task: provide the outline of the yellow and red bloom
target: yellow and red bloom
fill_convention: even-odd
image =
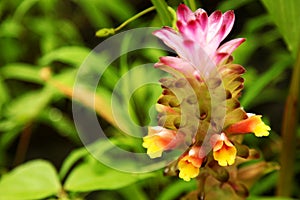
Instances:
[[[200,171],[200,168],[205,157],[205,156],[201,151],[201,147],[199,146],[193,146],[188,152],[186,155],[184,155],[179,159],[178,164],[179,173],[179,177],[186,181],[190,181],[191,178],[194,178],[198,176]]]
[[[260,115],[248,114],[248,118],[232,125],[225,131],[228,133],[253,133],[258,137],[267,136],[269,135],[270,127],[265,124],[261,119],[262,116]]]
[[[224,133],[219,134],[215,134],[211,137],[211,141],[213,148],[213,156],[220,166],[225,166],[234,164],[237,152],[237,150],[233,144],[230,141]]]
[[[183,137],[181,134],[177,134],[175,130],[171,130],[158,126],[154,127],[149,127],[148,130],[148,135],[143,138],[143,147],[147,148],[147,154],[152,158],[156,158],[161,156],[163,151],[175,148],[178,144],[182,141]]]

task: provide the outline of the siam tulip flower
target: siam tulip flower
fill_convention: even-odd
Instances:
[[[242,66],[233,63],[232,52],[246,39],[242,38],[234,39],[220,45],[232,29],[235,17],[233,11],[228,11],[223,14],[218,10],[209,15],[202,9],[192,12],[186,5],[180,4],[177,11],[177,31],[167,26],[153,33],[177,53],[177,57],[169,56],[161,57],[155,67],[170,73],[174,76],[160,79],[163,91],[157,102],[158,122],[158,127],[149,127],[148,135],[144,137],[143,145],[151,158],[160,157],[164,151],[173,149],[185,143],[190,147],[176,161],[176,167],[172,169],[174,174],[178,173],[174,169],[179,171],[179,177],[186,181],[201,175],[200,167],[209,168],[215,164],[219,167],[234,165],[237,156],[248,155],[249,148],[241,148],[242,145],[235,135],[239,134],[252,133],[259,137],[269,135],[270,127],[264,124],[260,115],[249,115],[242,108],[238,99],[243,88],[244,79],[240,76],[246,71]],[[224,116],[219,114],[219,109],[224,109]],[[218,91],[224,91],[224,96],[218,95]],[[219,119],[224,119],[223,123],[217,125]],[[218,103],[212,106],[213,99]],[[218,116],[212,116],[213,110]],[[212,128],[208,134],[208,127]],[[212,152],[207,151],[208,147]]]
[[[205,157],[204,153],[202,152],[201,151],[201,147],[199,146],[193,146],[188,152],[188,153],[183,155],[182,158],[179,159],[178,165],[179,173],[179,177],[186,181],[190,181],[191,178],[194,178],[198,176],[200,171],[200,168]]]

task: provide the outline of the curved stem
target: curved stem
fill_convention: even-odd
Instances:
[[[113,30],[117,31],[121,30],[123,28],[128,24],[133,21],[137,19],[143,15],[148,13],[156,9],[155,8],[153,5],[152,7],[150,7],[138,13],[124,22],[116,28]]]
[[[290,84],[289,93],[287,97],[283,118],[282,131],[282,149],[280,157],[281,168],[279,177],[279,181],[277,187],[277,196],[291,196],[293,185],[294,170],[294,166],[296,147],[296,130],[298,115],[298,107],[299,105],[298,100],[299,96],[300,74],[300,51],[299,49],[296,62],[293,70],[292,79]]]

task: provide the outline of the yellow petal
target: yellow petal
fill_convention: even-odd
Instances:
[[[199,174],[199,167],[194,166],[194,165],[185,158],[184,158],[180,160],[178,164],[178,168],[180,172],[179,175],[179,177],[186,181],[190,181],[192,177],[193,178],[197,177]]]
[[[219,139],[215,144],[215,145],[213,149],[213,156],[216,161],[218,161],[218,164],[221,166],[225,166],[234,164],[237,152],[236,148],[235,147],[228,139],[224,133],[221,133],[220,137],[219,135]]]
[[[269,134],[269,132],[271,129],[269,126],[265,125],[263,121],[260,122],[260,123],[256,125],[256,128],[255,126],[253,133],[254,131],[255,136],[260,137],[264,136],[268,136]]]

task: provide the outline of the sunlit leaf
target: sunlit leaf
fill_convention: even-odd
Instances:
[[[40,77],[40,71],[38,67],[36,66],[24,63],[11,63],[13,64],[9,64],[0,68],[0,74],[6,79],[14,79],[31,82],[36,83],[42,83],[42,79]]]
[[[61,188],[60,182],[59,182],[57,173],[54,168],[49,162],[42,160],[35,160],[22,165],[18,167],[9,173],[3,176],[0,182],[0,199],[19,200],[28,200],[45,198],[45,197],[57,194]]]
[[[68,172],[71,168],[78,160],[87,155],[88,155],[88,152],[85,147],[84,148],[80,148],[72,151],[64,161],[60,170],[59,173],[60,178],[63,179]]]
[[[153,176],[153,174],[134,174],[122,172],[116,170],[105,166],[99,163],[94,162],[90,163],[83,163],[75,168],[70,174],[67,179],[65,183],[64,188],[68,191],[86,192],[90,191],[101,190],[112,190],[121,188],[132,184],[136,182]]]
[[[52,51],[40,58],[39,63],[40,65],[45,66],[50,64],[55,61],[57,61],[72,65],[76,67],[80,66],[84,60],[88,55],[90,52],[91,51],[87,48],[85,47],[73,46],[67,47],[62,47],[58,49]]]
[[[12,101],[11,102],[9,106],[7,106],[6,115],[7,118],[12,118],[10,119],[17,123],[24,124],[33,119],[40,113],[49,102],[54,92],[51,88],[46,88],[43,90],[29,92],[25,94],[20,96]]]
[[[27,11],[35,5],[38,1],[39,0],[26,0],[22,1],[16,10],[14,14],[14,19],[17,20],[21,20],[24,16],[26,12],[29,12]]]

